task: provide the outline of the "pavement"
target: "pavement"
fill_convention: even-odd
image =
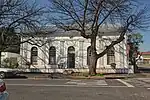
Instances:
[[[67,75],[59,73],[50,74],[36,73],[26,73],[24,74],[19,75],[21,76],[14,77],[14,79],[18,78],[19,79],[119,79],[134,78],[148,78],[150,77],[150,73],[145,73],[129,74],[107,74],[96,76],[80,75]]]
[[[150,89],[150,78],[133,78],[131,79],[125,79],[124,81],[130,84],[131,84],[136,87],[144,87]]]
[[[74,73],[70,75],[63,74],[59,73],[53,73],[49,74],[43,73],[26,73],[20,74],[22,75],[14,78],[29,79],[119,79],[134,78],[149,78],[150,76],[150,67],[144,66],[139,66],[139,68],[138,68],[140,73],[132,74],[108,74],[100,75],[92,76],[88,76],[88,74],[86,73]]]
[[[150,86],[149,81],[150,83],[150,78],[130,78],[128,79],[5,79],[4,81],[6,82],[7,90],[9,93],[9,100],[149,100],[150,96]],[[140,86],[138,82],[139,80],[143,82]]]

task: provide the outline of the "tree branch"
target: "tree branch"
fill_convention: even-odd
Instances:
[[[105,53],[106,55],[109,49],[110,49],[115,45],[119,43],[124,40],[124,35],[125,37],[126,30],[124,30],[116,41],[112,41],[111,44],[106,47],[105,50],[104,49],[101,53],[97,54],[97,58],[99,58],[105,55]]]

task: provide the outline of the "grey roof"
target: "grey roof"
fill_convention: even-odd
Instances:
[[[48,31],[47,31],[45,35],[47,36],[56,37],[68,37],[72,36],[73,37],[77,37],[81,36],[80,33],[81,32],[73,31],[65,31],[61,29],[53,29]],[[106,36],[115,36],[120,34],[118,30],[118,29],[111,28],[109,29],[100,28],[99,30],[99,34],[97,35]],[[90,33],[89,31],[88,33]],[[41,35],[43,35],[42,33]]]
[[[41,36],[56,37],[71,37],[69,36],[74,37],[80,37],[80,35],[81,37],[80,32],[74,31],[65,31],[61,29],[54,26],[50,26],[52,27],[48,27],[44,28],[41,30],[37,32],[36,36]],[[101,27],[99,30],[99,34],[97,35],[102,36],[115,36],[120,34],[118,30],[118,28],[112,27],[107,28],[109,27]],[[86,32],[90,34],[90,31],[88,31]]]

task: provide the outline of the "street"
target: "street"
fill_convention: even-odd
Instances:
[[[139,86],[139,83],[136,83],[135,80],[139,80],[139,79],[129,79],[125,80],[117,79],[97,80],[82,80],[62,79],[50,79],[46,80],[46,79],[41,80],[21,79],[6,79],[5,81],[7,86],[7,90],[9,93],[9,100],[149,100],[150,96],[150,85],[147,81],[146,83]],[[145,82],[145,80],[146,79],[142,79],[140,80],[144,80],[143,82]]]

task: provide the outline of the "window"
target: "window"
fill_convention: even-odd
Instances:
[[[109,65],[113,63],[115,63],[115,50],[113,46],[111,49],[110,48],[107,54],[107,65]]]
[[[37,64],[38,51],[37,47],[32,47],[31,50],[31,64]]]
[[[70,68],[75,68],[75,48],[73,46],[69,46],[71,47],[68,47],[68,52],[67,63],[67,67]]]
[[[91,47],[90,45],[87,49],[87,65],[90,65],[90,61],[91,53]]]
[[[53,46],[51,46],[49,50],[49,64],[54,65],[56,64],[56,48]]]

